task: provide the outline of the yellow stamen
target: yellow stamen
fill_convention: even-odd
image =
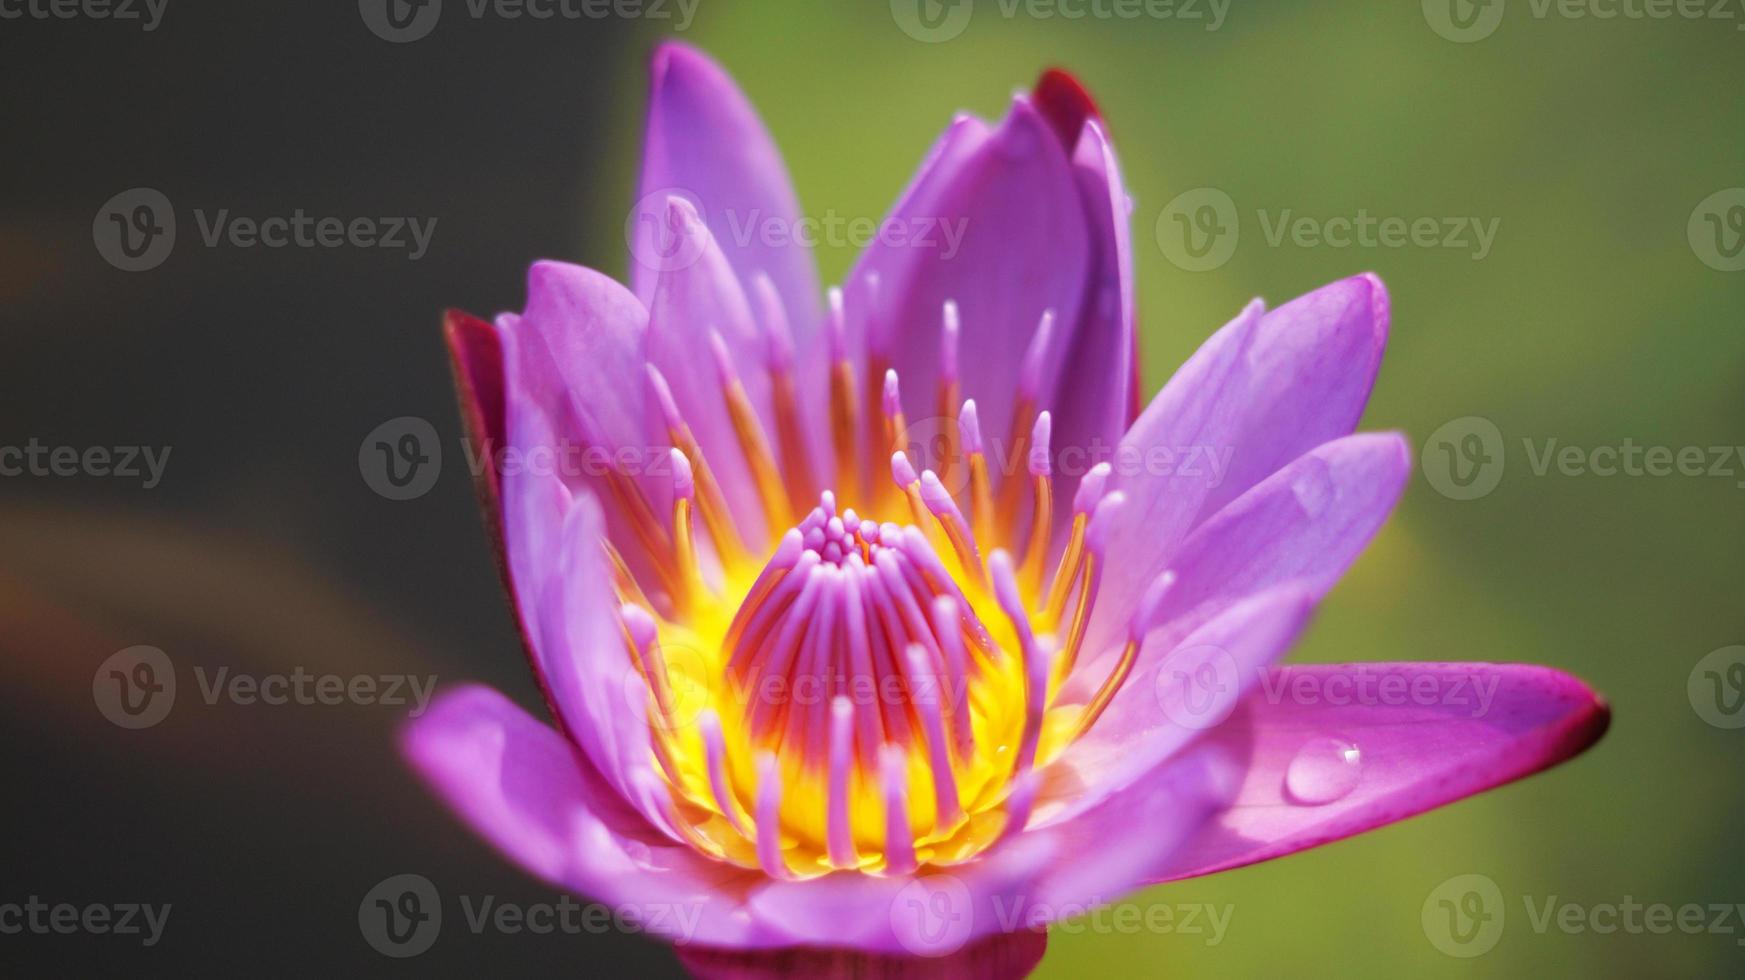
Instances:
[[[1061,676],[1069,675],[1079,654],[1084,638],[1095,590],[1096,554],[1087,550],[1082,560],[1077,600],[1067,642],[1061,660]]]
[[[725,501],[724,496],[688,424],[675,428],[669,428],[668,433],[673,445],[684,454],[693,471],[700,515],[712,541],[724,564],[737,565],[747,560],[745,547]]]
[[[1034,501],[1030,537],[1025,557],[1020,568],[1019,581],[1025,595],[1034,596],[1039,595],[1042,572],[1052,528],[1051,524],[1053,505],[1052,483],[1050,475],[1040,474],[1033,477],[1033,495]]]
[[[863,501],[867,499],[860,461],[859,440],[860,430],[859,401],[853,367],[849,361],[841,360],[834,365],[831,376],[832,433],[835,447],[836,467],[836,491],[841,496],[855,491],[858,500]],[[848,501],[840,501],[844,506],[850,505]]]
[[[816,499],[818,490],[814,485],[813,465],[801,425],[802,418],[795,385],[790,373],[784,370],[772,374],[772,397],[782,464],[790,503],[797,507],[801,502]],[[787,521],[794,521],[803,516],[797,511],[791,511]],[[774,534],[779,525],[772,525],[770,533]]]
[[[992,547],[998,543],[995,533],[995,506],[985,454],[979,451],[969,454],[969,465],[971,500],[971,519],[976,539],[985,546]]]
[[[740,380],[732,379],[724,387],[723,391],[731,421],[742,452],[757,486],[767,526],[772,535],[791,519],[793,511],[787,492],[776,466],[768,441],[756,412]]]
[[[1124,683],[1134,667],[1140,648],[1139,641],[1129,640],[1123,649],[1119,660],[1094,697],[1086,706],[1078,721],[1074,738],[1081,736],[1095,724]]]
[[[1030,433],[1036,421],[1037,408],[1030,398],[1020,398],[1014,412],[1009,440],[1010,450],[1002,455],[1004,467],[1014,472],[1002,472],[999,496],[999,514],[1001,527],[1014,529],[1021,497],[1022,481],[1018,479],[1016,469],[1028,458]]]
[[[1068,542],[1056,569],[1048,599],[1042,611],[1042,621],[1051,629],[1060,622],[1083,553],[1084,541],[1089,519],[1087,514],[1080,513],[1074,516]]]
[[[701,597],[704,590],[691,525],[692,500],[681,497],[675,500],[673,521],[674,535],[674,555],[682,580],[683,595],[679,602],[687,607]]]

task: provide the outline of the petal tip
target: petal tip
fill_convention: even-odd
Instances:
[[[1076,145],[1081,131],[1087,123],[1100,122],[1100,113],[1094,100],[1082,83],[1072,74],[1060,68],[1050,67],[1041,74],[1033,90],[1033,98],[1053,128],[1063,147],[1070,152]]]
[[[662,41],[654,47],[650,55],[650,74],[653,84],[658,87],[668,76],[670,72],[690,72],[724,74],[724,69],[715,61],[699,49],[683,41],[668,39]]]
[[[1375,272],[1365,272],[1353,278],[1367,285],[1370,291],[1369,302],[1373,318],[1374,330],[1378,344],[1384,344],[1389,331],[1391,319],[1391,296],[1383,280]]]
[[[1600,741],[1609,729],[1611,722],[1611,706],[1605,697],[1579,677],[1550,667],[1534,666],[1545,684],[1556,696],[1570,704],[1570,710],[1558,725],[1556,736],[1549,744],[1535,771],[1551,768],[1584,752]]]
[[[564,289],[580,270],[579,266],[557,260],[541,258],[534,261],[528,268],[526,288],[529,308],[533,306],[533,298],[550,290]]]

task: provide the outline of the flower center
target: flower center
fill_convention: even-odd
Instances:
[[[969,518],[935,471],[914,469],[894,371],[884,371],[879,410],[862,416],[854,369],[836,355],[831,401],[837,484],[874,513],[907,513],[904,524],[864,518],[826,489],[803,515],[792,505],[808,490],[799,411],[780,394],[794,389],[785,357],[771,357],[782,467],[718,340],[724,401],[772,527],[793,521],[759,566],[735,529],[700,451],[657,371],[650,380],[673,437],[674,505],[670,529],[647,525],[637,533],[650,544],[656,580],[647,594],[614,552],[630,658],[645,680],[656,761],[670,788],[669,830],[711,855],[785,879],[844,870],[892,875],[966,860],[1025,823],[1036,788],[1035,770],[1094,722],[1130,670],[1138,649],[1135,636],[1096,696],[1082,705],[1053,703],[1079,655],[1100,577],[1101,530],[1121,495],[1103,493],[1108,467],[1096,467],[1080,482],[1064,543],[1053,541],[1048,415],[1021,381],[1012,451],[998,457],[1025,461],[1025,474],[1009,474],[995,492],[973,400],[956,409],[954,312],[948,304],[940,398],[951,427],[936,464],[961,478]],[[886,465],[893,479],[876,487],[866,476]],[[840,298],[833,294],[832,337],[840,332]],[[693,509],[712,547],[699,551]]]

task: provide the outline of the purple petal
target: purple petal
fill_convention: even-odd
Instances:
[[[688,200],[670,197],[664,217],[672,234],[692,260],[659,273],[649,308],[648,359],[664,374],[684,419],[694,434],[740,528],[750,541],[761,541],[764,523],[757,491],[725,407],[722,382],[709,337],[718,331],[766,432],[774,432],[762,338],[756,328],[748,300],[717,241]],[[596,375],[595,383],[643,386],[646,382],[640,365],[634,376]],[[664,434],[656,445],[670,445]]]
[[[1193,752],[1177,756],[1090,811],[1048,827],[1025,831],[998,843],[971,862],[942,869],[924,869],[918,876],[889,878],[843,873],[805,881],[769,883],[753,895],[750,913],[784,945],[844,947],[933,958],[950,955],[980,937],[1039,927],[1114,900],[1142,882],[1145,870],[1159,865],[1222,806],[1237,775],[1222,752]]]
[[[1122,791],[1203,732],[1222,722],[1265,668],[1277,661],[1294,641],[1313,609],[1317,596],[1302,585],[1287,585],[1236,603],[1188,635],[1177,629],[1154,632],[1122,689],[1098,722],[1043,771],[1045,781],[1032,823],[1042,827],[1085,811],[1110,795]]]
[[[666,195],[678,194],[696,203],[741,283],[748,287],[757,273],[766,273],[776,285],[797,336],[806,344],[820,321],[820,295],[813,255],[792,236],[802,214],[780,153],[749,101],[722,67],[691,47],[668,41],[656,50],[651,65],[651,88],[633,253],[632,280],[637,296],[651,302],[662,261],[638,261],[636,256],[649,256],[659,241],[659,226]],[[770,221],[789,233],[778,240],[755,230]]]
[[[621,795],[636,799],[635,780],[650,770],[648,730],[638,676],[630,662],[618,621],[611,580],[601,543],[605,530],[600,507],[585,490],[573,496],[556,476],[532,466],[516,466],[504,473],[504,526],[510,581],[536,678],[563,729]],[[537,445],[550,435],[544,415],[521,402],[511,401],[509,420],[512,443]],[[515,335],[505,337],[512,351]]]
[[[577,497],[567,513],[544,575],[537,582],[537,637],[535,651],[566,731],[607,781],[626,799],[639,800],[642,794],[638,780],[654,778],[651,738],[646,709],[647,688],[628,653],[618,614],[611,573],[600,543],[603,529],[597,503],[586,495]]]
[[[1090,227],[1091,262],[1077,333],[1066,356],[1069,369],[1060,378],[1055,396],[1048,401],[1054,418],[1053,441],[1056,474],[1075,481],[1117,444],[1128,425],[1131,393],[1126,382],[1134,374],[1135,308],[1129,213],[1131,208],[1115,154],[1097,119],[1085,122],[1073,161]],[[1072,494],[1058,494],[1055,525],[1063,535],[1071,517]]]
[[[1317,445],[1353,432],[1374,385],[1386,344],[1391,304],[1383,282],[1373,274],[1363,274],[1326,285],[1267,313],[1260,324],[1247,366],[1242,425],[1228,472],[1202,503],[1201,518],[1209,515],[1285,464]]]
[[[1251,864],[1360,833],[1544,770],[1582,752],[1603,734],[1610,720],[1606,702],[1579,680],[1546,667],[1521,665],[1404,663],[1293,666],[1274,670],[1231,719],[1208,739],[1248,762],[1234,805],[1155,872],[1154,880],[1173,880]]]
[[[784,980],[791,977],[805,977],[814,980],[1003,980],[1028,976],[1039,963],[1047,947],[1047,931],[1020,930],[1012,933],[991,935],[947,955],[927,959],[910,954],[878,954],[838,948],[829,949],[805,947],[749,951],[715,949],[695,946],[681,947],[675,952],[687,971],[700,980]]]
[[[1178,579],[1158,610],[1159,622],[1201,623],[1234,600],[1286,582],[1301,582],[1318,598],[1331,590],[1392,512],[1411,473],[1410,448],[1398,433],[1362,433],[1327,442],[1281,469],[1197,527],[1169,562]]]
[[[894,321],[889,306],[892,294],[884,283],[896,283],[913,258],[908,248],[892,248],[876,241],[862,253],[844,288],[847,300],[847,350],[859,357],[872,345],[887,353],[891,347]],[[886,226],[898,220],[908,222],[922,216],[937,218],[941,213],[941,203],[957,176],[988,142],[992,132],[985,122],[968,114],[956,116],[928,152],[913,178],[885,219]],[[816,370],[828,367],[821,359]],[[874,305],[883,305],[885,309],[874,311]]]
[[[1123,438],[1115,456],[1108,490],[1124,489],[1128,503],[1115,518],[1105,564],[1107,571],[1091,621],[1088,650],[1104,651],[1124,632],[1127,618],[1144,589],[1161,572],[1191,526],[1211,488],[1206,468],[1217,460],[1218,447],[1229,445],[1232,430],[1239,420],[1244,363],[1262,317],[1263,308],[1257,300],[1204,344],[1173,376]],[[1178,465],[1174,455],[1166,458],[1154,454],[1153,450],[1184,456],[1189,447],[1214,447],[1195,450],[1197,465]]]
[[[539,486],[541,476],[572,494],[587,493],[604,502],[607,534],[636,573],[646,577],[651,567],[640,540],[604,478],[623,447],[640,452],[669,445],[666,434],[650,424],[653,413],[641,377],[647,341],[648,318],[640,303],[623,287],[603,274],[578,266],[542,260],[529,269],[526,313],[499,317],[494,328],[503,366],[503,440],[508,451],[497,474],[505,523],[519,509],[525,540],[519,542],[506,531],[507,565],[512,577],[532,549],[545,549],[555,540],[563,510],[524,499],[530,490],[549,499],[553,488]],[[670,504],[670,480],[652,476],[644,459],[628,475],[659,513]],[[524,623],[533,613],[533,597],[514,586]]]
[[[740,946],[753,932],[753,925],[735,910],[735,895],[749,885],[749,879],[657,833],[590,769],[571,743],[492,690],[468,686],[440,696],[425,714],[407,724],[401,746],[410,763],[474,830],[512,861],[549,882],[606,904],[643,914],[646,927],[676,943],[696,942],[719,946]]]
[[[1052,392],[1074,332],[1088,266],[1089,248],[1084,208],[1069,160],[1048,124],[1026,96],[1018,96],[1004,122],[990,135],[962,122],[953,128],[887,221],[903,223],[912,240],[873,243],[856,270],[857,280],[876,272],[881,300],[869,350],[885,353],[900,373],[909,417],[926,419],[936,413],[942,305],[955,299],[962,317],[963,395],[976,399],[988,438],[1004,441],[1011,424],[1015,377],[1043,312],[1052,309],[1061,320],[1044,362],[1039,393]]]
[[[1154,621],[1177,637],[1211,619],[1237,600],[1290,582],[1300,583],[1318,598],[1330,590],[1391,513],[1410,475],[1409,449],[1398,434],[1358,434],[1317,447],[1225,507],[1191,534],[1167,563],[1177,579],[1159,607]],[[1066,698],[1085,701],[1109,670],[1128,625],[1130,612],[1104,620],[1100,640],[1095,624],[1086,649],[1094,652],[1069,680]],[[1108,596],[1140,595],[1152,581],[1131,569],[1111,565],[1098,602],[1099,612]],[[1149,642],[1141,656],[1141,667],[1156,645]]]
[[[1146,882],[1145,869],[1158,867],[1204,827],[1229,800],[1238,775],[1235,763],[1221,748],[1194,748],[1172,757],[1136,778],[1127,788],[1073,818],[1022,833],[980,857],[990,876],[1031,874],[1014,897],[1022,904],[1021,925],[1051,923],[1118,899]],[[1012,922],[1014,895],[1008,895],[1001,921]]]
[[[1111,488],[1125,491],[1131,501],[1112,537],[1108,567],[1121,570],[1121,581],[1101,596],[1091,638],[1104,643],[1116,634],[1138,593],[1167,563],[1187,532],[1262,479],[1321,443],[1350,433],[1360,415],[1374,379],[1384,343],[1388,305],[1385,291],[1373,276],[1360,276],[1331,284],[1264,315],[1257,302],[1207,342],[1168,383],[1121,441]]]
[[[553,261],[539,261],[529,269],[526,306],[517,323],[519,356],[513,381],[515,397],[530,398],[555,418],[570,418],[580,431],[559,433],[607,449],[648,444],[657,431],[649,423],[645,388],[636,382],[644,364],[648,313],[632,293],[611,278],[585,267]]]

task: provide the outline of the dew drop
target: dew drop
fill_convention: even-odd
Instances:
[[[1360,750],[1352,743],[1332,737],[1319,737],[1304,745],[1289,764],[1285,776],[1285,790],[1293,802],[1314,806],[1325,805],[1347,796],[1360,781],[1362,764]]]

